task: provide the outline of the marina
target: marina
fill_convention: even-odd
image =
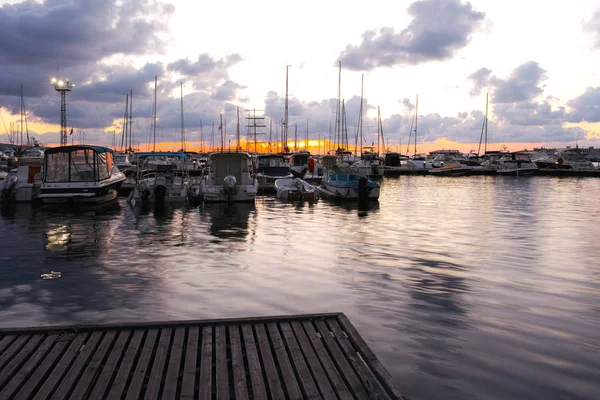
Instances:
[[[0,259],[0,328],[146,323],[154,321],[181,321],[343,311],[406,398],[437,398],[441,392],[451,399],[476,397],[483,392],[489,399],[557,397],[591,399],[598,397],[597,329],[598,279],[598,179],[500,176],[468,176],[456,178],[429,176],[402,176],[382,179],[379,201],[361,205],[354,201],[283,202],[270,195],[258,195],[253,203],[169,205],[159,209],[131,207],[123,197],[102,209],[47,209],[19,203],[3,209],[0,218],[0,234],[3,244]]]

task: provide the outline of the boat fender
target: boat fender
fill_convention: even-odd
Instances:
[[[562,157],[558,157],[557,160],[558,165],[562,165],[564,162],[564,158]]]
[[[315,167],[315,161],[313,157],[311,156],[308,161],[308,171],[312,174],[314,173]]]

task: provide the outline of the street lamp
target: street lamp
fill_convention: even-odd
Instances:
[[[55,90],[61,94],[61,119],[60,142],[60,146],[66,146],[68,141],[67,140],[67,128],[66,105],[66,95],[75,85],[68,80],[70,79],[61,79],[55,77],[51,78],[51,83],[54,87]]]

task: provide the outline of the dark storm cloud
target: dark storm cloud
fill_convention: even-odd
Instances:
[[[594,48],[596,49],[600,49],[600,8],[594,14],[590,20],[584,22],[584,30],[591,33],[595,35]]]
[[[369,70],[379,67],[390,67],[396,65],[412,65],[430,61],[439,61],[452,58],[457,51],[467,46],[473,33],[484,20],[485,14],[474,10],[471,3],[458,0],[421,0],[411,4],[408,9],[408,14],[414,18],[407,27],[397,33],[393,27],[384,27],[377,30],[369,30],[363,33],[361,45],[348,45],[339,58],[345,67],[354,70]]]
[[[200,54],[195,62],[192,62],[188,59],[181,59],[168,64],[167,69],[168,72],[180,74],[198,90],[212,92],[220,98],[225,99],[231,98],[236,95],[232,90],[236,84],[238,89],[244,88],[229,80],[229,76],[228,69],[243,60],[239,54],[234,53],[220,59],[215,59],[206,54]]]
[[[481,68],[472,74],[467,77],[473,82],[473,86],[469,94],[473,96],[479,95],[484,87],[488,86],[490,78],[492,71],[486,68]]]
[[[515,68],[507,79],[502,79],[494,77],[490,78],[490,82],[494,85],[494,90],[492,100],[495,103],[507,103],[523,101],[530,101],[542,93],[544,89],[539,84],[547,78],[545,70],[541,68],[537,62],[529,61]]]
[[[584,121],[591,122],[600,122],[600,87],[588,87],[584,93],[568,102],[567,104],[570,108],[569,117],[569,122],[580,122]]]

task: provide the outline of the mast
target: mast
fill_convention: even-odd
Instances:
[[[155,76],[154,94],[153,115],[153,152],[157,151],[156,150],[156,122],[157,118],[156,114],[157,100],[156,95],[157,97],[157,76]]]
[[[224,145],[223,128],[223,116],[221,112],[220,117],[220,123],[219,130],[221,133],[221,152],[223,152]]]
[[[183,82],[181,82],[180,87],[180,91],[181,111],[181,145],[182,145],[181,149],[185,152],[185,140],[184,121],[183,100]]]
[[[133,98],[132,89],[130,89],[129,104],[129,150],[133,152],[133,129],[132,112]]]
[[[487,150],[487,131],[488,101],[488,93],[486,93],[486,109],[484,118],[482,126],[482,130],[480,136],[480,140],[477,153],[479,156],[482,140],[485,133],[484,153],[484,155]]]
[[[342,160],[343,162],[343,158],[344,152],[343,154],[344,146],[344,138],[343,134],[345,127],[346,118],[345,105],[345,100],[342,100],[341,113],[340,130],[341,128],[340,135],[341,142],[342,156]]]
[[[360,147],[360,153],[362,158],[363,152],[363,98],[364,78],[364,74],[361,74],[361,97],[360,104],[359,125]]]
[[[377,145],[377,154],[379,154],[380,150],[380,113],[380,109],[378,105],[378,109],[377,126],[377,140],[378,138]]]
[[[341,137],[341,119],[340,121],[341,115],[340,116],[341,108],[341,60],[339,61],[338,84],[337,109],[336,110],[336,140],[339,144]]]
[[[417,153],[417,135],[418,117],[418,94],[416,97],[416,102],[415,121],[415,127],[414,134],[415,132],[414,147],[414,155],[418,154]]]
[[[306,122],[306,126],[305,139],[305,147],[308,152],[308,128],[309,130],[308,125],[309,121],[307,118]]]
[[[121,151],[125,151],[123,150],[126,149],[127,145],[127,127],[128,119],[127,119],[129,107],[128,101],[129,99],[129,94],[126,94],[126,104],[123,123],[123,127],[121,145]]]
[[[271,151],[272,135],[272,119],[270,119],[269,130],[269,154]]]
[[[282,135],[283,137],[283,143],[284,151],[287,146],[288,136],[288,71],[289,65],[286,65],[286,92],[285,97],[284,118],[284,123]]]
[[[210,143],[211,147],[211,151],[214,151],[214,144],[215,128],[215,124],[213,120],[212,122],[211,139]]]
[[[294,141],[294,151],[298,150],[297,149],[297,124],[295,124],[295,128]]]
[[[383,129],[382,121],[379,107],[378,108],[378,113],[379,125],[378,130],[380,131],[382,147],[384,152],[386,152],[384,136]],[[378,147],[378,151],[379,153],[379,149]]]
[[[240,143],[240,132],[239,113],[239,105],[237,108],[237,118],[236,135],[236,139],[237,143],[236,148],[236,152],[238,152],[238,150]]]

